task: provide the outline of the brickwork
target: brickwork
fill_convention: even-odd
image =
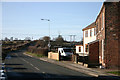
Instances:
[[[103,64],[102,65],[108,68],[112,68],[119,69],[120,67],[120,61],[119,63],[120,57],[120,46],[119,48],[120,42],[120,1],[119,3],[117,2],[105,2],[103,5],[103,6],[96,20],[96,29],[97,34],[96,36],[98,41],[99,39],[99,62]]]
[[[119,58],[119,51],[118,53],[119,47],[118,49],[119,45],[118,46],[119,42],[118,41],[119,37],[118,39],[119,35],[118,37],[119,33],[119,27],[120,29],[119,22],[120,22],[119,19],[119,7],[120,3],[114,3],[116,2],[112,3],[114,2],[108,2],[110,3],[105,3],[106,8],[105,12],[106,10],[105,14],[106,12],[106,16],[105,19],[106,17],[106,22],[105,27],[106,25],[105,29],[106,31],[105,36],[106,34],[105,45],[106,43],[105,48],[105,55],[106,55],[105,59],[106,63],[105,61],[107,68],[119,68],[120,67],[118,63],[119,61],[118,56]]]
[[[96,33],[97,31],[96,37],[98,41],[99,39],[99,63],[100,63],[104,66],[105,66],[104,63],[104,48],[103,50],[104,46],[104,43],[101,42],[105,40],[105,6],[103,5],[99,14],[96,20]]]
[[[118,34],[119,34],[118,37],[118,45],[120,45],[120,2],[118,8],[119,6],[119,28],[118,31],[119,29]],[[118,60],[120,60],[120,46],[117,48],[119,48],[118,51],[119,49],[118,54]],[[120,61],[118,61],[119,67],[120,65]],[[120,70],[120,66],[118,69]]]

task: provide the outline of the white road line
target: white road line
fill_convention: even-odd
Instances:
[[[27,63],[30,63],[24,59],[20,58]]]
[[[33,67],[36,68],[37,70],[41,70],[37,68],[37,67]]]
[[[40,69],[36,67],[32,64],[25,60],[26,59],[20,58],[27,63],[28,63],[37,70],[41,70]]]
[[[44,73],[46,72],[41,72]]]
[[[30,65],[34,67],[34,65],[30,63]]]

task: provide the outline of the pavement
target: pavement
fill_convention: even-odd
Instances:
[[[81,72],[95,77],[104,76],[116,76],[116,77],[118,76],[113,74],[107,73],[106,72],[106,71],[96,68],[88,68],[84,66],[83,66],[80,64],[73,63],[72,61],[58,61],[47,58],[43,57],[45,58],[38,58],[41,60],[45,61],[56,64],[62,66],[66,67],[67,68]]]

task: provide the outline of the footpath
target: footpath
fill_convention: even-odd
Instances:
[[[103,71],[99,69],[95,69],[89,68],[86,67],[81,65],[82,64],[77,64],[70,61],[58,61],[50,59],[46,57],[47,58],[43,57],[45,58],[38,58],[41,60],[51,63],[59,65],[67,68],[81,72],[95,77],[102,76],[112,76],[110,77],[114,76],[115,76],[115,75],[107,73],[106,73]]]
[[[39,60],[45,61],[50,63],[57,64],[57,65],[65,67],[70,69],[75,70],[82,73],[90,75],[96,77],[116,77],[118,79],[119,78],[120,80],[120,76],[118,76],[108,73],[105,72],[105,70],[103,70],[96,68],[88,68],[84,66],[83,66],[80,64],[73,63],[72,61],[59,61],[47,58],[48,57],[42,57],[38,59],[41,59]],[[32,57],[34,57],[30,55],[23,53],[28,56]],[[36,58],[38,58],[37,56]]]

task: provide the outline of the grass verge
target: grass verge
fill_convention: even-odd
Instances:
[[[110,73],[120,76],[120,71],[111,71],[109,72],[106,73]]]
[[[47,57],[45,55],[33,53],[28,52],[24,52],[27,54],[32,55],[30,56],[41,57]]]

